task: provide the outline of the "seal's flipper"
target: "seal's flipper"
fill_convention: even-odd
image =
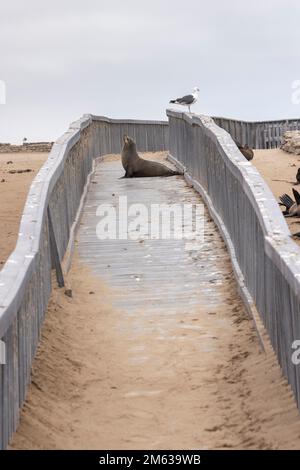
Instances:
[[[297,206],[300,205],[300,195],[298,191],[293,188],[292,189],[296,202]]]
[[[294,202],[289,195],[285,194],[283,194],[283,195],[279,197],[279,199],[282,205],[283,205],[288,209],[289,209],[293,206]]]

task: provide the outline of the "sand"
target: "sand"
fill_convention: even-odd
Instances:
[[[11,443],[10,449],[261,449],[300,449],[300,417],[290,388],[282,375],[275,356],[266,338],[266,354],[262,352],[253,326],[238,295],[228,255],[222,261],[225,282],[217,288],[221,300],[214,310],[205,305],[171,323],[169,329],[166,316],[153,318],[124,315],[113,307],[112,300],[117,293],[104,283],[103,279],[92,274],[79,258],[79,254],[75,251],[75,257],[66,282],[73,292],[73,298],[66,297],[63,289],[54,288],[43,329],[37,356],[33,364],[32,381],[25,404],[22,410],[20,426]],[[158,341],[159,329],[163,321],[168,341]],[[224,250],[224,244],[215,228],[213,236],[219,239],[218,244]],[[139,326],[138,339],[133,342],[131,332]],[[142,361],[144,355],[150,355],[150,360]]]
[[[300,417],[290,390],[282,376],[273,353],[269,351],[266,355],[260,351],[256,335],[240,301],[237,297],[235,283],[231,274],[226,290],[227,302],[217,313],[203,315],[201,326],[211,335],[219,338],[217,351],[213,354],[198,353],[192,340],[197,332],[187,329],[186,351],[183,355],[180,337],[182,329],[172,333],[178,335],[178,340],[171,343],[155,342],[154,349],[151,336],[141,338],[144,347],[153,349],[154,364],[136,364],[133,376],[128,365],[128,346],[138,351],[142,343],[128,345],[126,335],[119,334],[130,327],[111,306],[110,299],[114,293],[98,279],[91,275],[86,267],[75,262],[68,279],[73,291],[73,299],[64,296],[64,291],[55,289],[48,309],[38,353],[33,365],[32,382],[21,416],[20,426],[11,443],[11,449],[225,449],[300,449]],[[227,315],[232,326],[223,330],[216,325],[215,316]]]
[[[0,222],[1,226],[0,249],[0,269],[14,248],[16,243],[20,219],[30,184],[41,166],[47,158],[48,153],[5,153],[0,155]],[[9,171],[22,170],[31,169],[31,172],[19,173],[10,174]]]
[[[300,166],[300,155],[295,155],[284,151],[280,149],[270,149],[268,150],[255,150],[255,156],[252,163],[258,170],[264,178],[277,200],[282,194],[287,193],[293,198],[292,188],[294,187],[300,192],[300,186],[296,186],[296,175],[297,171]],[[300,218],[286,218],[286,220],[292,234],[300,231]],[[294,240],[299,244],[300,244],[300,240]]]

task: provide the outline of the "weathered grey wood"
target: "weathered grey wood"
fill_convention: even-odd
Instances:
[[[243,144],[246,143],[253,148],[275,148],[280,146],[283,133],[287,130],[295,130],[300,129],[300,119],[294,120],[296,119],[269,121],[264,121],[250,122],[239,120],[228,119],[221,117],[213,117],[213,118],[217,125],[229,132],[234,139],[239,141]]]
[[[56,141],[48,158],[31,185],[23,213],[16,247],[0,273],[0,338],[6,342],[7,350],[7,364],[0,366],[0,449],[6,448],[10,438],[17,425],[20,407],[25,399],[26,389],[30,379],[30,368],[35,354],[46,309],[51,291],[51,270],[54,264],[57,270],[59,284],[63,286],[63,281],[60,263],[64,256],[67,248],[71,231],[88,176],[92,169],[93,160],[103,154],[120,152],[122,136],[125,132],[136,136],[139,145],[144,151],[163,150],[168,149],[168,123],[157,121],[113,120],[107,118],[87,115],[71,124],[68,131]]]
[[[300,368],[292,363],[292,342],[300,338],[300,248],[290,239],[290,233],[276,200],[256,169],[240,155],[229,134],[215,124],[213,120],[205,116],[190,115],[168,111],[170,122],[170,154],[184,165],[194,184],[198,184],[209,197],[216,213],[224,225],[235,251],[235,257],[244,279],[245,285],[256,306],[268,332],[284,374],[290,382],[299,406],[300,406]],[[201,151],[190,150],[199,148]],[[178,139],[172,139],[175,134]],[[190,140],[195,141],[192,146]]]
[[[0,338],[7,344],[7,364],[0,366],[0,447],[4,449],[17,425],[19,407],[23,403],[30,378],[30,369],[35,353],[51,289],[51,272],[52,266],[48,212],[50,210],[57,248],[57,258],[61,261],[65,254],[72,228],[88,176],[95,158],[108,153],[119,153],[122,143],[122,134],[128,133],[135,137],[140,151],[168,150],[170,141],[171,149],[189,171],[208,190],[217,211],[226,225],[236,251],[238,262],[247,281],[247,285],[267,327],[284,372],[288,377],[299,399],[300,381],[299,372],[290,365],[288,343],[292,337],[300,337],[299,304],[299,253],[289,238],[289,232],[284,222],[278,218],[278,206],[251,165],[246,163],[227,134],[208,118],[170,112],[171,126],[166,122],[152,121],[118,120],[88,115],[71,124],[68,130],[54,145],[48,159],[32,183],[24,209],[16,247],[0,273]],[[221,125],[236,135],[237,140],[256,146],[256,142],[266,145],[264,129],[268,130],[269,122],[253,123],[220,118]],[[288,129],[300,128],[300,120],[274,121],[270,145],[278,145],[278,137],[282,132],[282,125]]]
[[[126,196],[128,205],[138,203],[150,210],[152,204],[180,204],[184,201],[190,204],[202,204],[198,194],[188,186],[182,177],[166,178],[151,178],[119,179],[124,173],[120,161],[104,161],[98,163],[92,180],[97,183],[90,186],[84,208],[77,240],[79,255],[115,292],[125,293],[125,295],[115,295],[112,300],[118,309],[133,312],[142,309],[144,314],[152,315],[156,313],[171,316],[188,309],[195,308],[200,304],[211,305],[222,293],[208,287],[212,279],[221,279],[220,262],[215,259],[227,256],[217,237],[207,236],[216,230],[206,212],[201,217],[204,223],[205,237],[203,242],[190,249],[185,239],[150,240],[146,235],[138,240],[99,239],[95,230],[100,219],[95,215],[99,204],[111,204],[117,208],[119,197]],[[118,197],[112,197],[113,193]],[[197,252],[197,257],[193,256]]]
[[[47,211],[48,217],[49,232],[50,246],[51,256],[52,262],[52,266],[55,269],[58,286],[59,287],[61,288],[65,286],[64,278],[61,264],[58,251],[55,235],[52,221],[50,208],[48,207]]]

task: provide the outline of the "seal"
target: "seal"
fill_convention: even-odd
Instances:
[[[158,162],[150,161],[143,159],[138,155],[136,148],[136,144],[134,140],[128,136],[124,134],[123,141],[123,147],[121,155],[122,159],[122,164],[125,171],[123,178],[142,177],[167,177],[177,175],[182,175],[182,173],[178,171],[175,171],[162,164]]]
[[[292,188],[293,193],[295,200],[295,201],[288,195],[287,194],[283,194],[283,195],[279,197],[280,203],[279,201],[279,205],[281,205],[285,206],[286,210],[282,212],[285,217],[299,217],[300,215],[300,196],[299,192]]]
[[[248,161],[252,160],[254,157],[254,153],[252,149],[246,144],[244,146],[237,141],[235,141],[235,142],[237,146],[240,151]]]

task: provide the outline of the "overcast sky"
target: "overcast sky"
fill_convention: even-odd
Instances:
[[[165,119],[165,110],[170,99],[188,93],[195,85],[200,88],[199,102],[194,106],[194,112],[254,120],[293,117],[300,117],[300,104],[292,104],[292,83],[300,78],[300,0],[292,0],[79,0],[2,0],[0,8],[0,79],[6,82],[6,105],[0,104],[0,141],[20,141],[24,136],[31,140],[54,140],[66,130],[70,122],[85,113],[90,113],[122,118]]]

